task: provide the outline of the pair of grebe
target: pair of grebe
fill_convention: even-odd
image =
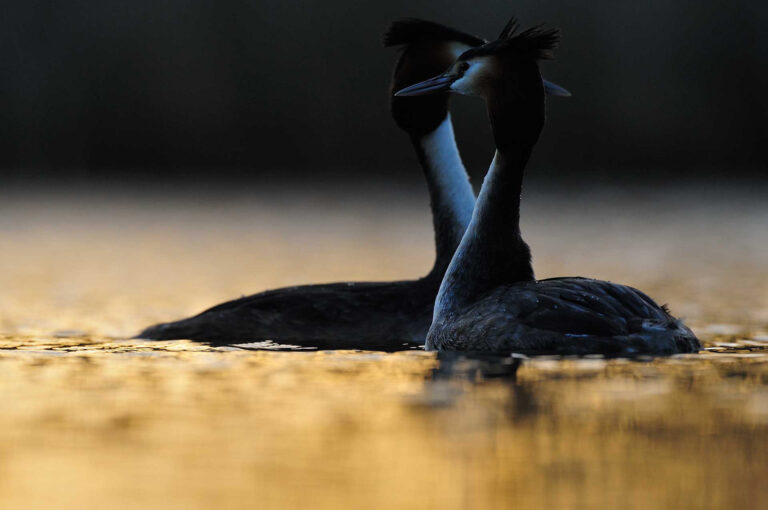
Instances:
[[[697,351],[701,345],[691,331],[646,295],[631,287],[585,278],[534,279],[529,247],[522,239],[519,226],[520,193],[525,166],[544,124],[545,93],[568,95],[562,88],[541,79],[537,61],[551,56],[559,41],[559,31],[538,26],[517,34],[517,24],[513,18],[493,43],[432,22],[410,19],[393,23],[385,37],[385,45],[403,47],[393,75],[391,109],[395,122],[409,134],[428,182],[435,233],[436,259],[432,271],[420,280],[376,283],[343,283],[278,289],[224,303],[185,320],[149,327],[138,337],[156,339],[186,338],[217,343],[252,342],[262,340],[324,348],[397,349],[426,342],[426,349],[499,355],[522,354],[602,354],[613,355],[666,354]],[[478,96],[486,100],[497,152],[476,201],[456,147],[448,107],[448,92]]]

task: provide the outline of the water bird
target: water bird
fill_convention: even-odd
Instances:
[[[434,300],[446,269],[472,215],[475,197],[456,145],[448,104],[449,94],[441,94],[412,98],[390,96],[390,109],[396,124],[408,134],[424,173],[429,191],[435,238],[436,257],[431,271],[421,279],[392,282],[350,282],[297,286],[271,290],[223,303],[187,319],[150,326],[136,337],[159,340],[186,338],[217,344],[228,344],[269,340],[277,343],[324,348],[344,348],[396,350],[424,344],[431,321]],[[486,40],[431,21],[409,18],[393,22],[384,35],[384,46],[400,48],[390,87],[391,93],[444,70],[467,49],[485,44]],[[555,84],[544,81],[548,94],[567,95],[567,91]]]
[[[436,299],[433,321],[427,336],[426,348],[430,350],[471,352],[506,356],[512,353],[577,355],[594,354],[629,356],[643,354],[667,354],[698,351],[700,343],[690,329],[641,291],[627,286],[594,279],[570,277],[535,280],[530,250],[522,237],[519,224],[521,187],[525,167],[543,128],[545,120],[545,90],[538,64],[540,60],[550,59],[560,40],[560,30],[538,25],[519,33],[516,19],[512,18],[496,41],[466,50],[444,73],[396,92],[397,97],[449,92],[484,98],[489,115],[496,149],[494,158],[482,186],[471,221],[447,270]]]
[[[449,94],[442,94],[413,98],[394,97],[390,92],[390,110],[396,124],[408,134],[427,182],[433,221],[436,255],[433,267],[427,275],[415,280],[387,282],[350,282],[296,286],[271,290],[219,304],[193,317],[146,328],[136,337],[156,340],[189,339],[218,344],[229,344],[270,340],[277,343],[324,348],[346,348],[396,350],[412,345],[423,345],[431,322],[434,300],[444,273],[471,217],[475,201],[475,196],[457,148],[448,107]],[[484,44],[485,40],[443,25],[419,19],[405,19],[391,23],[384,37],[384,45],[401,49],[392,76],[390,91],[395,91],[443,71],[466,49]]]

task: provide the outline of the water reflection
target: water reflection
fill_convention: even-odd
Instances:
[[[550,201],[534,211],[538,269],[543,275],[580,273],[624,281],[670,301],[691,323],[708,348],[699,354],[637,361],[595,358],[469,359],[445,357],[417,350],[400,352],[318,351],[274,352],[275,345],[218,348],[187,341],[151,342],[124,339],[146,324],[190,314],[243,292],[298,283],[375,277],[384,280],[416,274],[430,263],[428,211],[420,195],[412,208],[360,208],[335,216],[321,208],[291,211],[264,198],[218,210],[109,202],[109,215],[83,210],[91,199],[72,208],[8,207],[0,220],[4,243],[0,268],[0,507],[13,510],[107,508],[116,510],[352,508],[493,509],[590,508],[760,508],[768,498],[768,346],[764,232],[742,216],[705,222],[701,210],[653,222],[641,206],[642,218],[626,217],[627,203],[594,209],[595,220],[579,227],[554,220]],[[558,216],[578,217],[583,208],[559,202]],[[327,230],[335,221],[344,226],[345,235]],[[624,219],[607,226],[605,217]],[[423,226],[412,220],[422,212]],[[676,192],[669,208],[681,201]]]
[[[407,507],[409,501],[423,501],[426,508],[521,507],[657,508],[663,506],[723,508],[735,505],[754,508],[768,493],[763,481],[768,463],[768,350],[751,339],[727,339],[732,345],[697,354],[643,361],[592,359],[471,359],[413,351],[393,354],[357,352],[276,352],[217,349],[191,342],[151,342],[89,338],[3,338],[0,342],[0,385],[4,411],[0,417],[0,449],[5,452],[0,495],[13,508],[47,508],[39,487],[63,496],[61,508],[76,508],[86,491],[92,501],[112,508],[117,495],[141,487],[141,504],[158,509],[168,497],[190,508],[204,508],[210,497],[235,509],[258,503],[266,508],[359,506],[369,508]],[[388,494],[393,486],[400,492],[394,503]]]

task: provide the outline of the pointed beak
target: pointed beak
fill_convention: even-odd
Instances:
[[[570,92],[562,87],[546,80],[543,80],[544,89],[546,94],[554,96],[568,97],[572,96]]]
[[[452,83],[457,80],[460,76],[458,75],[442,74],[402,89],[398,91],[393,95],[398,96],[415,96],[429,94],[449,90]]]
[[[457,75],[442,74],[399,90],[394,95],[399,97],[404,96],[415,96],[429,94],[449,90],[452,83],[461,76]],[[546,94],[554,96],[566,97],[570,97],[571,93],[562,87],[546,80],[543,80],[544,89]]]

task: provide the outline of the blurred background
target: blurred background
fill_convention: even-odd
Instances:
[[[352,183],[370,178],[402,180],[420,186],[420,176],[409,144],[388,115],[388,81],[396,52],[381,47],[381,36],[389,21],[406,15],[432,19],[492,39],[514,13],[524,25],[545,21],[563,28],[564,39],[556,62],[543,64],[543,75],[573,91],[573,98],[548,102],[549,122],[533,159],[530,175],[537,180],[597,176],[609,182],[650,176],[696,178],[715,182],[743,178],[766,180],[768,42],[760,29],[768,25],[768,3],[751,0],[732,0],[617,2],[613,1],[571,2],[436,0],[361,2],[260,0],[216,2],[211,0],[118,0],[53,2],[11,0],[4,3],[0,20],[0,105],[0,166],[7,182],[87,181],[102,182],[114,179],[169,180],[182,184],[203,180],[240,185],[250,180],[263,183],[271,179]],[[460,98],[454,102],[458,136],[467,165],[475,178],[484,172],[493,153],[484,109],[479,100]]]

